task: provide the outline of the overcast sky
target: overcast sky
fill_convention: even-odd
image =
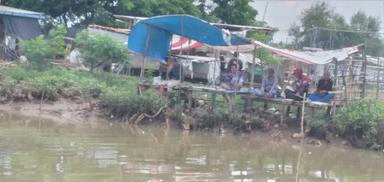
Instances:
[[[258,10],[259,15],[255,18],[258,20],[262,20],[265,8],[268,2],[267,10],[265,14],[265,20],[270,26],[279,28],[281,30],[275,34],[274,41],[276,42],[285,41],[289,40],[287,33],[287,31],[292,23],[298,22],[300,15],[303,10],[308,8],[318,0],[255,0],[252,4],[253,7]],[[347,20],[349,20],[351,16],[360,10],[365,12],[369,15],[378,17],[383,22],[384,16],[384,0],[326,0],[329,4],[334,10],[336,12],[346,17]],[[384,22],[382,24],[382,28],[381,32],[384,32]]]

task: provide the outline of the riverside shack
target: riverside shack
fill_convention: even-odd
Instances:
[[[41,13],[5,6],[0,5],[0,56],[2,59],[13,60],[18,58],[19,54],[18,42],[21,40],[25,40],[34,38],[42,33],[41,27],[38,21],[43,18],[43,14]]]

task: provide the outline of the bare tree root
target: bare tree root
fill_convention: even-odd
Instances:
[[[136,125],[140,123],[140,122],[146,118],[151,119],[153,119],[159,116],[162,111],[167,107],[165,106],[163,107],[161,107],[154,115],[150,115],[145,113],[139,114],[137,113],[133,115],[129,118],[128,123],[132,124],[136,124]]]

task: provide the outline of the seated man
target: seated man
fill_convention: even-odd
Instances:
[[[231,67],[231,71],[225,76],[222,84],[221,85],[222,88],[229,90],[240,90],[243,84],[244,80],[242,76],[242,75],[238,69],[237,64],[232,64]]]
[[[273,97],[273,98],[277,96],[277,79],[274,74],[274,70],[273,68],[269,68],[267,71],[267,74],[265,78],[263,78],[261,88],[255,90],[255,94],[258,96]]]
[[[236,64],[238,69],[239,70],[241,71],[243,67],[243,63],[242,62],[239,58],[239,52],[234,52],[233,56],[230,60],[227,65],[227,69],[229,69],[226,71],[230,72],[231,71],[230,68],[231,70],[231,65]]]
[[[244,80],[241,73],[240,73],[238,69],[237,64],[232,64],[231,67],[231,72],[227,74],[224,78],[224,82],[222,84],[221,82],[221,87],[228,90],[233,90],[237,91],[240,90],[243,84]],[[223,94],[223,96],[226,101],[228,105],[228,111],[231,113],[233,110],[235,93],[227,93],[227,94]]]
[[[166,76],[167,80],[180,80],[180,68],[181,70],[181,74],[183,74],[183,71],[181,66],[178,62],[177,64],[176,58],[170,58],[167,65],[167,69]]]
[[[299,101],[303,100],[304,93],[308,94],[308,90],[310,81],[310,79],[304,75],[302,69],[298,69],[300,68],[294,70],[293,75],[294,75],[296,79],[294,83],[294,90],[286,89],[285,92],[286,98],[291,99],[293,99]]]
[[[328,91],[332,91],[333,83],[333,82],[330,78],[329,72],[325,71],[322,78],[318,81],[317,86],[317,90],[309,96],[309,100],[313,101],[324,102],[328,102],[332,99],[334,95]]]

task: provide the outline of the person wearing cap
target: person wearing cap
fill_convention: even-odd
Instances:
[[[296,79],[293,84],[294,88],[294,90],[286,89],[285,92],[286,98],[291,99],[297,100],[299,101],[303,100],[304,93],[308,94],[308,90],[310,83],[310,79],[306,76],[303,73],[302,69],[298,68],[297,68],[293,71],[293,75],[295,78]]]
[[[255,90],[255,94],[258,96],[273,97],[273,98],[277,96],[277,79],[274,73],[274,69],[272,68],[268,68],[267,70],[267,74],[262,80],[261,88]]]
[[[323,77],[318,81],[317,86],[317,90],[309,96],[309,100],[313,101],[324,102],[329,102],[334,96],[334,94],[330,93],[329,92],[333,90],[333,82],[331,78],[330,80],[330,75],[328,71],[324,71]]]

